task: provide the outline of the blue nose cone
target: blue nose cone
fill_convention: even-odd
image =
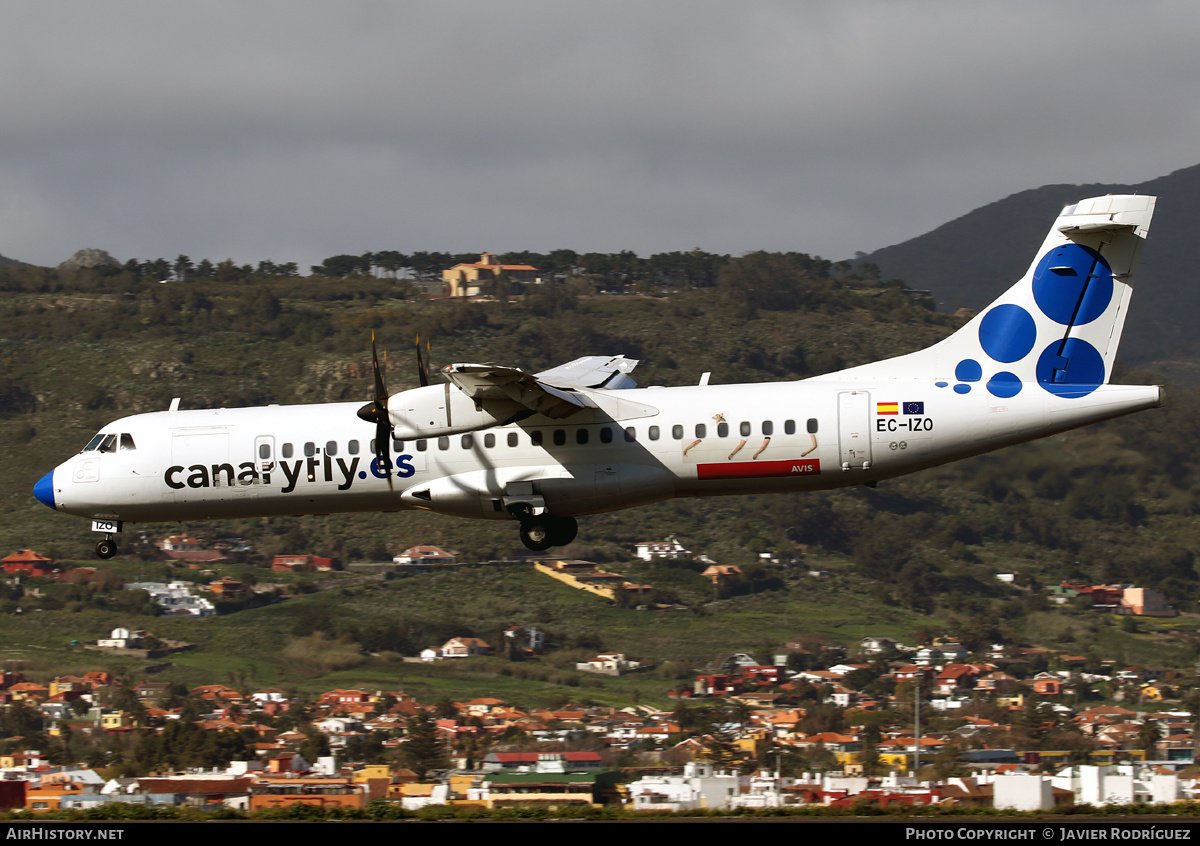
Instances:
[[[54,471],[51,471],[41,478],[35,485],[33,491],[36,498],[43,504],[52,509],[56,508],[54,497],[53,480]]]

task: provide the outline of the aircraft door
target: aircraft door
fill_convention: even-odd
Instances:
[[[237,474],[230,462],[228,429],[213,427],[174,430],[172,441],[172,461],[179,469],[174,477],[178,485],[175,489],[174,501],[179,503],[217,500],[226,499],[231,479]]]
[[[863,391],[839,392],[838,399],[838,415],[839,459],[843,472],[855,469],[866,469],[870,467],[872,458],[870,432],[870,393]]]

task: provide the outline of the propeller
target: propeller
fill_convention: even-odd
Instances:
[[[378,467],[386,472],[389,488],[394,490],[392,475],[392,465],[390,454],[392,427],[388,411],[388,395],[384,375],[384,368],[381,364],[377,353],[374,333],[372,331],[372,353],[374,384],[374,393],[373,400],[359,409],[357,416],[365,421],[374,423],[376,427],[375,440],[375,460]]]
[[[416,346],[419,384],[422,388],[430,384],[427,359],[429,352],[429,340],[426,341],[426,357],[422,357],[419,333],[416,337]]]

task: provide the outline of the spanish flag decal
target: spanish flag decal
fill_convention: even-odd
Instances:
[[[899,415],[899,402],[882,402],[877,404],[877,415]]]

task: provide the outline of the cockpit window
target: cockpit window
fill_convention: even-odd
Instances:
[[[123,451],[130,451],[137,450],[133,439],[131,435],[123,432],[120,436],[120,449]]]
[[[103,453],[115,451],[117,444],[117,436],[114,434],[109,434],[104,436],[97,450]]]
[[[100,433],[95,436],[83,449],[84,452],[94,450],[98,447],[105,437],[104,433]]]

